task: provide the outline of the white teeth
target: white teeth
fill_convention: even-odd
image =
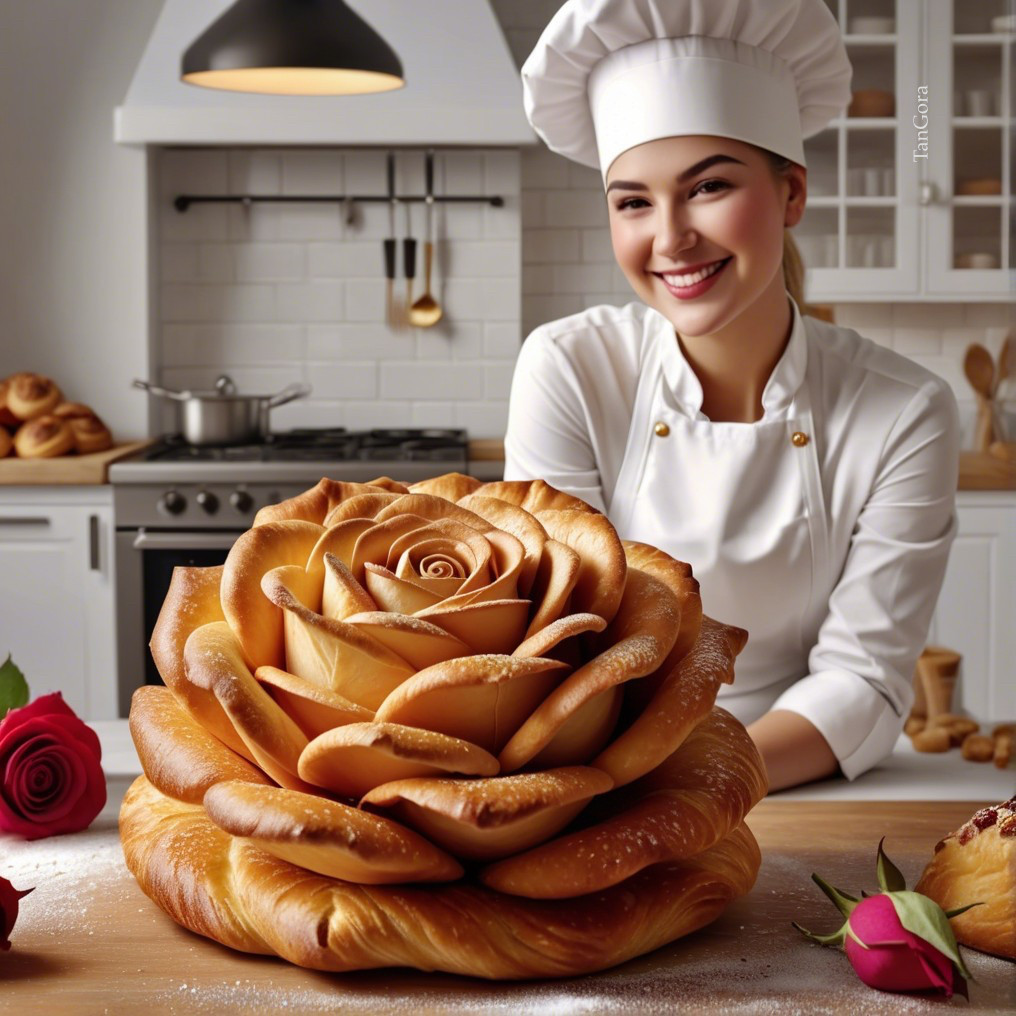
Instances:
[[[679,288],[684,288],[695,284],[712,275],[722,267],[725,261],[719,261],[697,272],[685,275],[667,274],[663,274],[663,277],[669,285]]]

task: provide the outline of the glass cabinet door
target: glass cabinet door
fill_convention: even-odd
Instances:
[[[921,196],[928,216],[928,290],[932,293],[1009,295],[1014,261],[1012,246],[1013,143],[1012,66],[1016,36],[1016,16],[1007,0],[942,0],[929,6],[929,54],[933,70],[930,83],[934,89],[928,185]]]
[[[810,302],[869,298],[881,294],[917,294],[920,283],[918,205],[919,169],[911,164],[909,125],[916,104],[922,36],[918,5],[890,0],[825,0],[839,23],[853,69],[851,85],[852,100],[847,113],[804,143],[809,178],[806,213],[794,232],[806,269],[806,291]]]

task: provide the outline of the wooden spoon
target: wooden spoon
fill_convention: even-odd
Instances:
[[[443,310],[438,302],[431,294],[431,276],[433,256],[432,229],[433,199],[433,155],[428,151],[426,163],[426,238],[424,246],[424,294],[409,307],[409,320],[412,325],[418,327],[429,327],[437,323],[443,315]]]
[[[992,391],[992,398],[996,396],[1001,385],[1007,378],[1016,374],[1016,345],[1013,341],[1013,333],[1011,329],[1004,339],[1000,349],[998,361],[998,371]]]
[[[975,449],[986,453],[993,441],[992,394],[994,389],[995,369],[991,355],[985,347],[976,342],[967,347],[964,362],[965,376],[973,388],[978,399],[978,414],[975,433]]]

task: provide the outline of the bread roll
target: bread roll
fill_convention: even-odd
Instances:
[[[8,393],[13,376],[0,380],[0,426],[14,428],[21,422],[15,414],[10,409],[8,403]]]
[[[0,458],[6,457],[13,450],[13,440],[9,432],[4,428],[0,426]]]
[[[27,421],[41,417],[52,412],[63,399],[59,388],[50,378],[34,373],[21,373],[11,377],[7,395],[7,406],[18,420]]]
[[[1016,796],[998,805],[978,810],[969,821],[939,842],[915,889],[931,898],[947,911],[975,903],[982,904],[950,919],[957,941],[971,948],[1016,960]]]
[[[76,450],[80,454],[87,454],[103,451],[111,447],[113,443],[111,432],[99,418],[94,416],[75,417],[68,420],[72,433]]]
[[[67,454],[75,449],[74,435],[68,422],[52,415],[45,415],[22,424],[14,436],[14,444],[17,456],[24,458],[49,458]]]

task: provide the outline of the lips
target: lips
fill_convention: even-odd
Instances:
[[[671,273],[653,273],[659,278],[669,294],[679,300],[685,301],[696,299],[710,290],[717,282],[729,262],[733,260],[732,256],[721,260],[709,263],[695,272]]]
[[[678,271],[653,273],[661,277],[670,286],[674,288],[687,288],[703,281],[722,268],[731,257],[707,262]]]

